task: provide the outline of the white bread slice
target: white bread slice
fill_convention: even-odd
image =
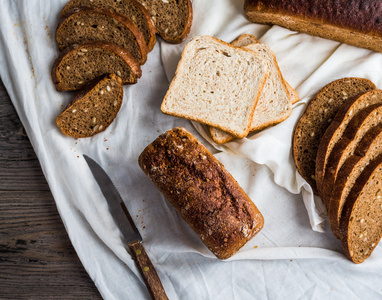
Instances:
[[[228,132],[238,138],[244,138],[249,132],[253,115],[258,99],[268,76],[266,63],[251,50],[236,47],[210,36],[197,36],[187,43],[184,49],[174,77],[160,107],[163,113],[196,121]]]
[[[266,61],[268,68],[268,78],[261,94],[253,116],[250,132],[260,130],[272,125],[278,124],[287,118],[291,114],[293,101],[298,100],[298,95],[284,79],[279,68],[275,55],[267,45],[260,43],[253,43],[243,47],[253,51]],[[230,141],[236,138],[231,135],[216,128],[210,127],[210,133],[213,140],[218,144],[222,144]],[[241,41],[247,42],[252,40],[247,36],[232,42],[240,45]]]

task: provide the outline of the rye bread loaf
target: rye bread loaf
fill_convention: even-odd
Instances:
[[[155,26],[149,14],[145,8],[139,3],[135,0],[120,0],[116,1],[112,0],[70,0],[63,9],[61,13],[62,18],[66,16],[71,13],[75,9],[81,7],[87,7],[100,8],[113,11],[124,16],[128,18],[138,27],[144,38],[149,52],[151,51],[156,43]]]
[[[350,1],[346,0],[323,0],[319,1],[299,0],[282,1],[276,0],[245,0],[244,5],[244,10],[246,15],[249,20],[255,23],[279,25],[285,27],[294,31],[298,31],[321,37],[380,52],[382,52],[382,23],[379,18],[382,14],[382,7],[379,0],[354,0]]]
[[[63,133],[68,136],[76,138],[80,138],[89,137],[105,130],[114,120],[121,106],[123,98],[123,87],[121,78],[114,74],[109,74],[98,78],[76,94],[67,107],[56,119],[56,123]]]
[[[283,121],[291,114],[292,108],[292,101],[290,92],[282,75],[275,56],[270,47],[262,43],[252,43],[243,47],[253,51],[266,63],[268,70],[268,74],[267,79],[261,93],[254,112],[250,128],[250,132],[260,130]],[[212,138],[216,143],[221,144],[228,142],[234,139],[234,136],[213,127],[210,127],[210,133]],[[249,41],[249,37],[243,37],[243,39],[232,42],[232,45],[236,46]]]
[[[245,137],[249,132],[255,107],[268,75],[266,64],[252,51],[236,47],[210,36],[198,36],[189,41],[184,49],[174,77],[164,98],[161,107],[162,112],[168,114],[193,120],[225,131],[239,138]]]
[[[141,69],[139,64],[127,50],[114,44],[97,42],[71,46],[62,51],[59,56],[55,61],[52,68],[52,79],[58,91],[77,90],[81,88],[99,76],[106,74],[117,74],[122,80],[123,84],[136,83],[141,74]]]
[[[157,33],[165,40],[170,43],[180,43],[186,38],[190,30],[192,24],[193,14],[192,5],[190,0],[163,0],[159,1],[153,0],[136,0],[139,2],[145,7],[151,16],[154,22]]]
[[[381,216],[382,206],[382,155],[379,155],[377,158],[370,162],[360,175],[353,186],[345,202],[340,220],[340,232],[342,248],[346,256],[355,263],[362,263],[365,259],[369,257],[381,239],[382,233],[382,220]]]
[[[303,178],[310,184],[315,194],[318,194],[315,175],[317,151],[322,137],[338,111],[348,99],[356,95],[375,88],[375,86],[370,80],[358,78],[343,78],[330,83],[323,87],[314,97],[310,102],[302,116],[300,118],[295,128],[292,143],[293,158],[298,171]]]
[[[331,193],[328,210],[329,222],[332,231],[337,238],[340,238],[339,225],[340,227],[340,219],[343,206],[349,194],[350,190],[354,185],[361,173],[369,163],[382,153],[382,124],[379,124],[368,131],[359,143],[354,151],[354,154],[348,157],[339,170]]]
[[[357,113],[355,115],[346,127],[342,136],[335,144],[332,151],[328,157],[325,169],[322,187],[321,195],[323,202],[329,205],[331,193],[333,189],[338,170],[340,169],[346,159],[350,156],[354,154],[354,151],[366,133],[372,128],[382,123],[382,92],[380,96],[381,103],[368,106]]]
[[[81,8],[75,8],[72,12],[61,19],[56,30],[56,40],[61,51],[72,44],[82,44],[88,42],[106,42],[115,44],[126,49],[141,65],[145,63],[147,59],[147,54],[148,50],[143,35],[136,25],[128,18],[114,12],[108,10],[96,8],[89,8],[83,7]]]
[[[322,137],[317,151],[316,166],[316,177],[317,187],[324,204],[328,207],[328,198],[323,196],[324,186],[324,181],[327,163],[330,156],[336,144],[343,136],[343,134],[349,124],[357,113],[367,107],[376,104],[382,104],[382,90],[373,90],[363,94],[360,96],[349,99],[340,109]]]
[[[211,252],[219,259],[226,259],[232,256],[262,229],[264,222],[263,217],[255,205],[249,198],[232,176],[216,158],[189,132],[185,128],[177,127],[162,134],[143,151],[139,157],[139,164],[143,171],[153,182],[179,213],[187,224],[191,227]]]

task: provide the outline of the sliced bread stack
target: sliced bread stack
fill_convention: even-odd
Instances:
[[[328,84],[320,91],[315,96],[300,119],[295,129],[293,141],[293,155],[298,170],[321,198],[328,211],[330,227],[337,238],[341,240],[342,247],[347,257],[356,263],[360,263],[370,256],[382,236],[382,194],[380,184],[382,176],[382,91],[377,89],[370,80],[358,78],[344,78]]]
[[[122,84],[135,84],[141,76],[141,66],[146,62],[148,52],[152,50],[156,41],[156,33],[159,32],[163,38],[173,43],[181,42],[189,32],[192,21],[192,7],[190,1],[167,1],[159,4],[155,1],[145,1],[141,3],[135,0],[70,0],[62,10],[60,20],[56,30],[56,39],[61,53],[55,61],[52,68],[52,79],[58,91],[66,91],[79,90],[85,87],[88,89],[90,84],[96,89],[93,81],[101,76],[112,74],[119,77]],[[91,136],[95,133],[83,128],[81,137]],[[108,126],[111,122],[106,122],[102,127]],[[73,123],[72,129],[80,125]],[[175,12],[178,18],[172,18]],[[115,118],[116,114],[111,114],[110,117]],[[66,134],[69,130],[62,130]]]
[[[162,112],[171,115],[185,118],[205,124],[210,126],[211,136],[215,142],[221,144],[236,138],[244,138],[252,131],[261,129],[282,121],[290,115],[292,104],[298,97],[295,91],[284,80],[279,69],[274,55],[268,46],[261,44],[251,35],[243,35],[231,44],[225,42],[209,36],[199,36],[194,38],[185,46],[173,80],[163,100],[161,107]]]

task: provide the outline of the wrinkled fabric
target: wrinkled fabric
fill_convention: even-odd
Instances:
[[[81,155],[86,154],[96,160],[110,176],[121,195],[143,237],[143,243],[155,266],[170,299],[323,299],[375,299],[381,292],[382,253],[380,245],[363,265],[355,265],[343,256],[340,243],[333,235],[325,222],[326,213],[319,198],[314,198],[310,187],[296,172],[291,155],[291,138],[295,124],[314,94],[327,83],[342,77],[353,76],[370,78],[378,87],[382,86],[381,65],[381,54],[294,32],[282,28],[253,24],[247,21],[242,11],[243,1],[221,0],[210,1],[194,0],[194,22],[189,38],[206,33],[229,42],[244,32],[254,34],[260,41],[268,44],[275,53],[284,77],[298,92],[301,100],[294,105],[292,115],[284,122],[245,139],[218,146],[211,141],[204,126],[160,113],[160,105],[175,71],[184,44],[170,45],[159,39],[142,70],[143,74],[136,85],[125,86],[123,103],[116,119],[107,130],[91,138],[75,139],[62,135],[54,120],[67,104],[73,93],[56,91],[51,79],[50,69],[59,52],[53,36],[59,15],[66,1],[28,0],[1,0],[0,19],[0,75],[34,148],[71,241],[83,265],[105,299],[151,299],[131,257],[126,250],[121,235],[109,213],[106,202]],[[183,126],[192,132],[225,165],[263,214],[265,221],[264,229],[229,260],[223,262],[216,259],[139,168],[137,160],[143,149],[161,133],[176,126]]]

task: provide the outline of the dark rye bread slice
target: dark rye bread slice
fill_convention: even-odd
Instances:
[[[370,162],[357,179],[345,202],[341,216],[340,223],[340,232],[342,248],[346,256],[355,263],[362,263],[365,259],[369,257],[381,239],[382,233],[382,154],[377,157],[377,158]]]
[[[323,135],[338,111],[347,100],[348,98],[376,88],[374,84],[369,80],[360,78],[344,78],[332,82],[328,84],[319,91],[310,102],[302,116],[300,118],[295,128],[292,143],[293,158],[298,171],[303,178],[310,184],[315,194],[318,194],[315,174],[317,150]]]
[[[141,4],[134,0],[117,0],[119,1],[111,0],[70,0],[63,9],[61,13],[61,17],[68,15],[74,9],[80,7],[87,7],[100,8],[113,11],[126,17],[130,19],[139,29],[143,35],[149,52],[153,49],[156,42],[155,26],[153,21],[151,17],[147,11]]]
[[[123,84],[136,83],[141,74],[141,70],[140,66],[133,56],[125,49],[116,45],[107,43],[96,42],[79,45],[74,45],[65,49],[54,62],[52,69],[52,79],[58,91],[77,90],[84,86],[94,79],[102,75],[114,73],[121,77]]]
[[[189,32],[192,24],[193,14],[192,5],[190,0],[136,0],[139,2],[147,9],[153,20],[158,34],[165,40],[170,43],[180,43],[185,39]]]
[[[110,74],[97,79],[76,94],[67,107],[56,119],[56,123],[63,133],[68,136],[76,138],[80,138],[89,137],[105,130],[114,120],[122,104],[123,96],[123,87],[121,78],[114,74]]]
[[[87,8],[83,7],[74,9],[72,12],[61,19],[56,30],[56,40],[61,51],[72,44],[80,44],[88,42],[106,42],[115,44],[124,48],[133,55],[133,56],[141,65],[146,62],[148,50],[143,35],[135,24],[129,19],[117,13],[107,10],[95,8]]]
[[[182,127],[177,127],[162,134],[153,142],[145,148],[139,157],[139,165],[145,173],[174,207],[188,225],[192,228],[202,241],[218,259],[227,259],[233,255],[261,230],[264,224],[264,220],[262,215],[255,205],[233,177],[225,168],[192,134]]]
[[[322,186],[321,195],[323,202],[329,204],[330,200],[330,197],[338,171],[346,159],[353,154],[357,146],[369,129],[373,128],[382,122],[382,93],[380,96],[381,103],[372,105],[361,110],[354,116],[347,126],[342,136],[335,144],[332,151],[328,157],[325,169],[323,182]]]
[[[366,166],[379,155],[382,154],[382,124],[379,124],[368,131],[359,143],[354,151],[354,155],[348,157],[339,170],[334,184],[329,203],[328,213],[330,226],[332,231],[337,238],[340,238],[339,225],[340,227],[340,220],[342,209],[351,189]]]
[[[329,204],[327,197],[324,197],[324,181],[326,169],[328,162],[328,160],[336,144],[342,137],[349,124],[357,113],[367,107],[376,104],[382,104],[381,90],[373,90],[363,94],[360,96],[349,99],[338,112],[332,122],[327,129],[320,142],[317,153],[316,166],[316,178],[318,190],[323,201],[327,208]]]

